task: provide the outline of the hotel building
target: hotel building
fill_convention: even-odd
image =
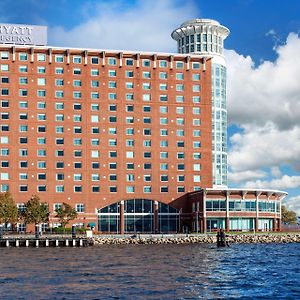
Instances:
[[[223,54],[223,41],[230,31],[215,21],[198,19],[185,23],[171,35],[177,41],[180,54],[50,47],[46,45],[46,28],[38,26],[16,25],[0,25],[0,75],[1,79],[0,154],[0,192],[10,191],[19,208],[23,208],[32,195],[37,194],[43,202],[48,202],[50,214],[50,226],[58,226],[58,221],[55,217],[55,210],[65,202],[74,206],[79,214],[75,224],[95,227],[99,232],[180,232],[184,230],[203,232],[221,227],[227,230],[280,230],[280,201],[287,194],[279,191],[249,190],[235,190],[227,188],[227,152],[226,69]]]

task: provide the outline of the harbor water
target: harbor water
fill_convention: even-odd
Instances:
[[[193,244],[193,245],[108,245],[81,248],[2,248],[0,259],[0,299],[214,299],[218,298],[231,299],[246,298],[275,299],[300,299],[300,244],[235,244],[225,248],[218,248],[214,245]]]

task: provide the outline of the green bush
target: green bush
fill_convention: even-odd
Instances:
[[[71,234],[72,230],[72,228],[67,228],[59,227],[55,227],[57,228],[52,228],[52,232],[54,233],[61,234],[65,233],[66,234]],[[76,233],[84,233],[86,232],[86,228],[76,228]]]

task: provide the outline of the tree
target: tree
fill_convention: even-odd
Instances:
[[[54,211],[57,213],[55,217],[58,218],[63,228],[69,223],[69,221],[76,219],[77,215],[77,213],[75,209],[70,205],[64,202],[63,202],[62,206]]]
[[[18,209],[14,202],[12,195],[8,192],[5,193],[0,195],[0,223],[5,223],[5,227],[9,223],[13,225],[15,225],[17,223],[18,219]]]
[[[281,211],[281,219],[283,223],[288,224],[296,224],[297,222],[297,216],[295,212],[287,210],[285,206],[283,205],[282,204]]]
[[[40,202],[40,198],[38,196],[34,195],[25,205],[25,210],[23,213],[23,217],[26,224],[36,224],[47,223],[49,219],[49,215],[48,206],[46,203],[42,203]]]

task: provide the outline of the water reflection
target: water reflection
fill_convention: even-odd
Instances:
[[[108,246],[84,248],[43,248],[37,249],[17,248],[1,249],[0,266],[1,270],[0,281],[0,299],[146,299],[187,299],[240,298],[266,297],[279,298],[300,298],[300,289],[298,284],[300,277],[300,245],[296,244],[288,245],[233,245],[229,248],[218,249],[213,245],[170,245]]]

